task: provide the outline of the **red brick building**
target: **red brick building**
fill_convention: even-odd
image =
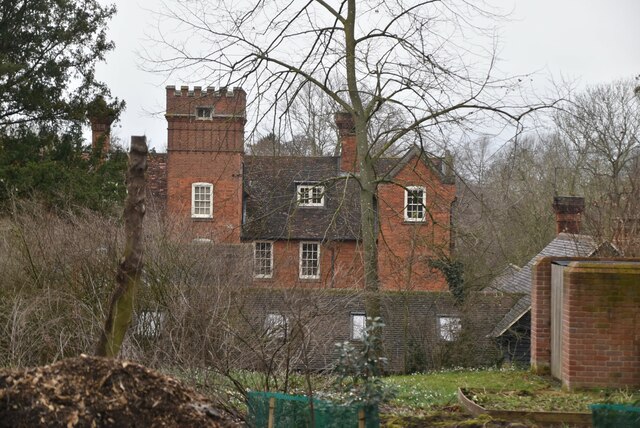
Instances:
[[[254,283],[278,287],[362,288],[361,226],[355,139],[351,117],[344,114],[337,115],[342,157],[265,157],[244,155],[244,136],[246,93],[241,89],[221,90],[169,86],[166,90],[166,117],[168,124],[168,152],[166,162],[166,207],[169,218],[185,237],[205,242],[228,243],[249,243],[254,245]],[[414,146],[404,157],[379,159],[374,167],[379,180],[377,205],[380,278],[383,290],[447,290],[443,276],[430,267],[429,260],[449,256],[451,239],[451,207],[455,197],[455,186],[441,159],[429,156]]]

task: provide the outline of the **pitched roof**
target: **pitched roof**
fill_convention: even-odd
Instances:
[[[435,174],[441,181],[448,184],[452,184],[453,177],[447,177],[443,171],[443,160],[440,158],[429,156],[427,154],[423,149],[417,146],[412,146],[412,148],[406,152],[402,158],[396,159],[381,159],[378,163],[378,168],[376,168],[377,177],[384,177],[385,175],[389,178],[392,178],[400,172],[412,159],[417,158],[423,161]]]
[[[534,264],[543,257],[556,256],[566,257],[591,256],[598,250],[599,246],[591,236],[560,233],[543,249],[526,264],[523,268],[508,275],[501,275],[492,281],[489,287],[494,290],[507,293],[522,294],[522,296],[505,316],[497,323],[490,336],[497,337],[503,334],[531,308],[531,291],[532,269]]]
[[[339,157],[278,157],[244,156],[244,186],[246,205],[245,210],[246,216],[242,232],[243,239],[251,240],[258,239],[272,240],[281,239],[344,240],[356,240],[360,235],[360,204],[357,195],[357,182],[353,177],[339,176]],[[300,207],[297,203],[297,184],[323,184],[325,191],[325,207]]]
[[[340,171],[340,157],[244,156],[244,167],[245,217],[242,232],[242,239],[249,240],[307,239],[312,240],[359,240],[361,235],[359,185],[356,177],[345,174]],[[438,177],[444,181],[440,159],[426,156],[414,147],[401,158],[389,158],[379,159],[374,166],[377,178],[390,179],[413,159],[418,156],[438,173]],[[298,184],[317,184],[325,187],[325,207],[300,207],[296,202]]]

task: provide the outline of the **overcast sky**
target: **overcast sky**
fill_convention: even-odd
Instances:
[[[541,76],[536,80],[537,89],[541,91],[547,87],[548,75],[554,79],[576,80],[581,86],[606,82],[640,75],[640,0],[490,0],[513,13],[510,20],[502,24],[500,35],[499,69],[508,74],[524,74],[539,71]],[[115,0],[118,12],[110,24],[110,36],[116,44],[115,50],[108,55],[106,63],[98,65],[97,77],[108,84],[114,96],[126,100],[127,108],[112,133],[128,144],[131,135],[146,135],[151,145],[159,151],[166,150],[166,122],[164,118],[164,86],[169,85],[180,85],[184,83],[171,81],[164,76],[143,71],[140,67],[139,53],[148,46],[145,34],[156,34],[155,17],[148,11],[159,7],[159,2],[152,0]],[[218,86],[218,82],[201,82],[201,86]]]

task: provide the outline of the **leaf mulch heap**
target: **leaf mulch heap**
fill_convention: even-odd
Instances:
[[[82,355],[76,358],[67,359],[47,366],[21,370],[11,369],[0,370],[0,427],[28,427],[39,426],[62,427],[134,427],[160,426],[171,427],[233,427],[239,425],[227,419],[202,395],[182,385],[178,381],[131,362]]]

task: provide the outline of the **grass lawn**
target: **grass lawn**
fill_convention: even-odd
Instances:
[[[457,388],[482,388],[502,390],[521,390],[534,391],[550,387],[549,379],[534,375],[528,371],[513,369],[487,369],[477,370],[462,369],[401,376],[392,376],[385,379],[385,383],[392,387],[396,390],[396,398],[391,404],[396,406],[417,409],[424,409],[435,405],[439,406],[457,403]]]
[[[632,403],[640,401],[640,390],[604,390],[598,389],[569,392],[562,390],[560,383],[552,378],[535,375],[526,370],[506,369],[496,370],[457,370],[405,376],[394,376],[386,379],[386,383],[397,390],[396,399],[391,403],[394,407],[412,409],[427,409],[437,406],[453,404],[457,402],[457,388],[461,387],[473,391],[476,402],[486,408],[508,410],[590,412],[589,405],[596,403]]]
[[[535,375],[528,370],[508,369],[459,369],[420,374],[386,377],[382,381],[395,391],[395,398],[388,404],[381,406],[381,416],[384,427],[451,427],[455,426],[502,427],[507,426],[505,421],[495,421],[486,415],[476,418],[466,415],[457,404],[457,392],[458,386],[473,391],[478,403],[487,408],[509,410],[568,411],[589,411],[589,404],[601,402],[632,403],[640,400],[640,391],[606,391],[598,390],[574,392],[563,391],[559,382],[547,377]],[[210,373],[203,377],[203,373],[191,373],[185,378],[185,373],[179,375],[206,394],[221,397],[242,412],[246,411],[241,395],[224,379]],[[316,374],[313,377],[314,389],[326,397],[332,396],[334,377]],[[250,372],[236,372],[236,376],[248,389],[263,390],[260,374]],[[303,395],[305,391],[303,377],[294,374],[290,380],[290,393]],[[270,389],[277,390],[281,385],[273,384]]]

